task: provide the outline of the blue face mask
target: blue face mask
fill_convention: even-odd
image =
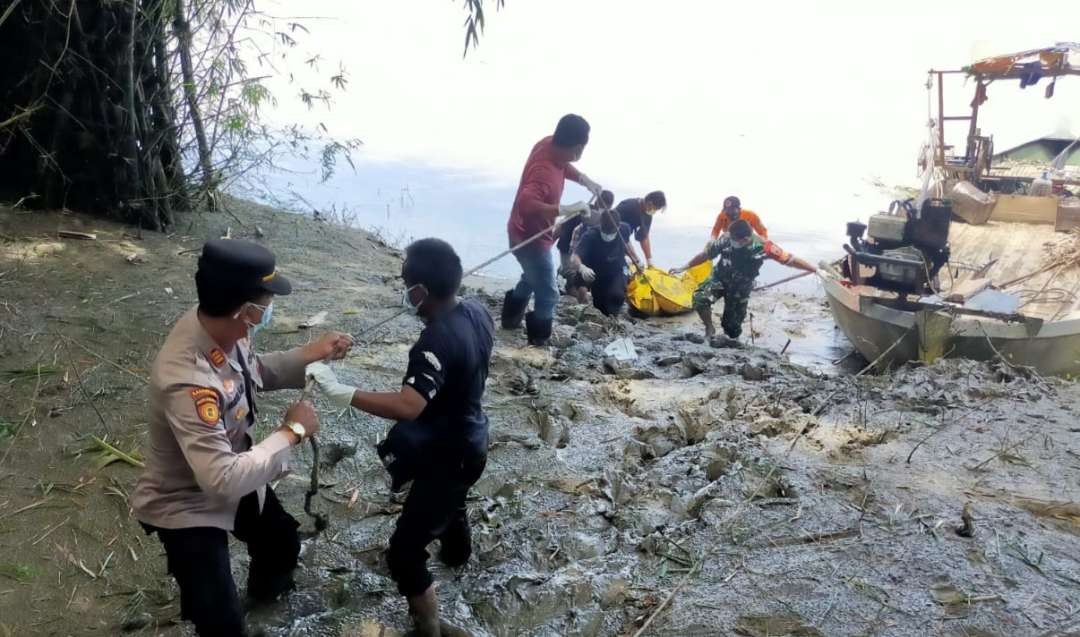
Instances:
[[[262,310],[262,314],[258,323],[254,324],[249,324],[250,332],[252,336],[261,330],[269,326],[271,322],[273,313],[273,303],[263,306],[252,303],[250,303],[251,306]]]

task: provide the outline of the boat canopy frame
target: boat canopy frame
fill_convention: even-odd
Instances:
[[[980,135],[978,124],[980,106],[987,101],[987,87],[995,81],[1020,80],[1022,88],[1031,85],[1043,78],[1052,78],[1045,94],[1048,99],[1052,97],[1057,78],[1067,76],[1080,76],[1080,42],[1057,43],[1053,46],[983,59],[963,68],[946,70],[930,69],[927,88],[932,90],[935,78],[937,87],[937,117],[930,121],[936,128],[937,145],[934,161],[936,166],[946,172],[977,181],[989,172],[993,155],[993,142],[991,137]],[[964,75],[975,80],[975,91],[968,115],[947,115],[945,109],[945,95],[944,80],[946,75]],[[965,152],[961,162],[949,161],[945,139],[945,123],[962,121],[969,123]]]

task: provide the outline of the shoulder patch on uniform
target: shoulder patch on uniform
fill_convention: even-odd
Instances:
[[[213,348],[209,353],[209,359],[211,363],[216,367],[221,367],[226,361],[226,356],[222,350],[218,348]]]
[[[202,401],[196,403],[196,410],[199,417],[203,422],[209,425],[217,425],[220,420],[220,410],[216,400],[203,399]]]
[[[189,391],[194,401],[197,414],[202,421],[209,425],[217,425],[221,418],[220,407],[218,401],[218,392],[210,388],[196,388]]]
[[[425,358],[432,366],[436,371],[441,371],[442,367],[441,363],[435,354],[430,351],[423,351],[422,353]]]
[[[205,398],[211,398],[216,401],[218,397],[218,392],[212,388],[202,387],[198,387],[189,391],[194,400],[198,401]]]

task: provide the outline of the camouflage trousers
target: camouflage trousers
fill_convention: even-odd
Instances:
[[[721,328],[726,335],[731,338],[736,338],[741,334],[742,326],[746,316],[752,287],[752,282],[748,285],[729,285],[711,278],[701,283],[693,295],[693,306],[695,310],[711,311],[714,300],[724,298],[724,307],[721,319]]]

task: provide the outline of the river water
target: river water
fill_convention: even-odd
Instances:
[[[917,0],[884,8],[841,0],[759,3],[731,8],[721,3],[680,3],[662,11],[653,3],[635,0],[508,2],[503,10],[491,13],[479,48],[461,58],[461,2],[425,3],[311,0],[303,8],[310,34],[268,83],[279,102],[266,118],[281,124],[327,125],[331,135],[363,139],[353,170],[341,163],[332,179],[320,183],[316,163],[289,162],[245,194],[303,212],[333,210],[335,219],[379,232],[391,244],[402,245],[415,238],[437,235],[455,245],[467,268],[506,248],[506,222],[523,162],[534,142],[551,132],[559,115],[577,111],[592,123],[592,136],[579,167],[622,199],[657,189],[666,191],[670,208],[653,221],[654,260],[662,267],[681,265],[702,247],[725,195],[735,194],[764,220],[772,238],[786,249],[814,263],[840,256],[845,223],[887,208],[895,185],[916,185],[915,161],[936,95],[925,86],[927,68],[958,68],[980,57],[1052,44],[1066,16],[1080,17],[1076,0],[1053,0],[1041,5],[1039,16],[1057,15],[1061,20],[1031,20],[1027,9],[1002,0],[986,0],[977,12],[928,0]],[[996,82],[980,123],[1001,150],[1042,135],[1068,132],[1080,95],[1080,82],[1061,82],[1052,101],[1043,98],[1044,83],[1029,90]],[[780,287],[773,294],[798,303],[789,308],[778,300],[772,307],[822,338],[793,339],[788,352],[830,361],[844,344],[835,340],[818,284],[809,277]],[[294,99],[299,85],[314,91],[341,67],[347,70],[348,90],[334,90],[332,107],[305,108]],[[956,75],[945,101],[950,115],[966,113],[971,87]],[[509,256],[484,270],[485,277],[507,281],[518,276],[517,263]],[[770,262],[759,279],[764,283],[785,277],[790,271]],[[577,184],[567,184],[564,203],[588,196]],[[962,143],[964,126],[946,129],[948,143]],[[296,10],[278,0],[267,0],[282,16]],[[948,37],[927,25],[931,14],[935,24],[948,24]]]

